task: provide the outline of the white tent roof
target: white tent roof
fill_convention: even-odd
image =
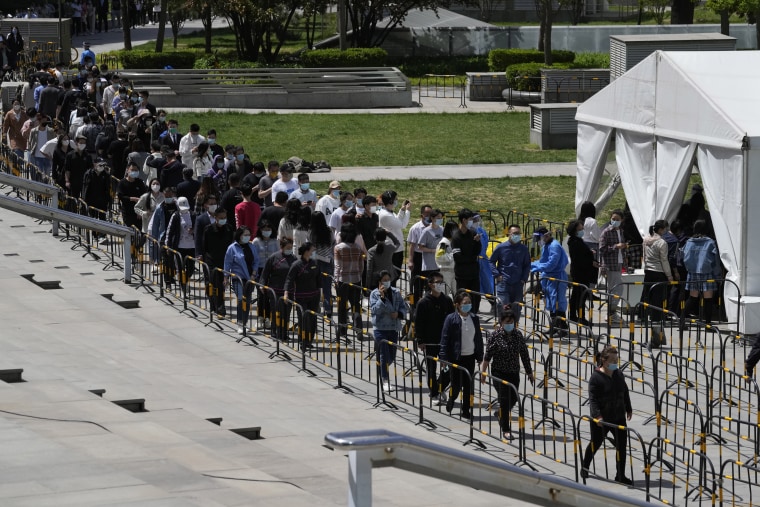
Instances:
[[[757,91],[760,80],[760,51],[722,52],[670,52],[656,51],[580,106],[576,114],[576,120],[609,127],[729,148],[740,149],[746,135],[752,147],[756,147],[751,138],[760,138],[760,95]]]

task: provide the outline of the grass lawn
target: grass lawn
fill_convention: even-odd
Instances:
[[[298,156],[307,160],[326,160],[333,166],[370,166],[569,162],[576,160],[575,150],[540,150],[529,142],[528,113],[514,112],[509,113],[349,115],[289,114],[285,115],[272,114],[212,113],[197,113],[169,114],[180,121],[180,131],[186,131],[191,123],[199,124],[203,133],[210,128],[216,128],[220,143],[242,145],[254,160],[284,160],[292,156]]]

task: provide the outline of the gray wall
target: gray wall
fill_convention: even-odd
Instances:
[[[398,28],[391,33],[383,46],[391,55],[402,56],[485,55],[493,48],[536,48],[538,41],[538,26],[527,27],[443,28]],[[720,31],[719,25],[700,24],[696,25],[629,25],[585,26],[554,26],[552,33],[552,49],[565,49],[575,51],[609,52],[609,35],[707,33]],[[754,25],[732,25],[730,36],[737,38],[736,49],[757,49],[757,44]]]

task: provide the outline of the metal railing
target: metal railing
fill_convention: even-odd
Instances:
[[[643,501],[589,487],[558,477],[529,470],[456,449],[446,447],[381,429],[350,432],[330,433],[325,436],[326,445],[333,450],[349,451],[349,475],[348,506],[372,506],[372,468],[393,467],[425,475],[450,482],[539,505],[551,506],[598,507],[643,507],[650,504]]]

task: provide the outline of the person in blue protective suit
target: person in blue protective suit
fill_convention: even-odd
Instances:
[[[541,284],[545,299],[545,307],[549,311],[552,323],[550,331],[552,335],[560,337],[566,335],[567,323],[564,319],[567,308],[567,300],[566,293],[568,276],[565,269],[569,263],[569,259],[561,244],[554,239],[550,231],[543,227],[536,230],[535,234],[540,235],[543,245],[540,260],[531,262],[531,272],[540,272]]]

